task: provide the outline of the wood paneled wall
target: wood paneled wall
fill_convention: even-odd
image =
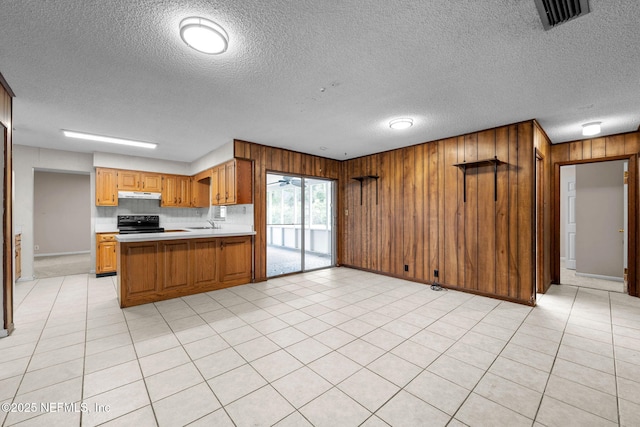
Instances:
[[[534,146],[536,150],[536,174],[540,173],[540,176],[536,176],[536,204],[537,208],[536,213],[537,218],[536,223],[536,234],[537,244],[540,248],[537,252],[536,266],[536,272],[537,292],[543,293],[547,291],[552,282],[551,278],[552,240],[552,207],[551,188],[553,184],[553,173],[551,149],[551,143],[547,135],[537,122],[534,121]]]
[[[639,175],[637,155],[640,150],[640,131],[622,134],[551,145],[551,157],[553,165],[553,179],[551,188],[553,220],[551,226],[551,243],[552,249],[551,270],[553,283],[558,283],[560,278],[559,223],[560,225],[559,208],[559,195],[560,165],[597,161],[616,160],[624,158],[629,158],[629,200],[631,208],[628,216],[635,219],[629,226],[628,234],[629,238],[629,294],[640,297],[640,287],[637,283],[640,266],[640,261],[637,250],[640,246],[640,240],[638,234],[640,227],[640,215],[638,215],[638,205],[640,197],[640,186],[638,180]]]
[[[0,122],[5,128],[0,127],[5,132],[4,139],[4,168],[3,172],[4,176],[3,201],[3,212],[2,216],[3,220],[2,228],[3,232],[3,266],[2,271],[3,291],[3,328],[10,333],[13,329],[13,261],[15,257],[13,251],[13,222],[12,214],[13,210],[12,203],[13,198],[12,191],[13,186],[12,182],[13,176],[12,172],[13,168],[12,163],[12,99],[15,96],[2,75],[0,73]]]
[[[340,234],[343,240],[341,260],[346,265],[422,282],[434,281],[434,269],[439,271],[438,281],[450,287],[525,303],[532,303],[535,292],[535,241],[534,237],[535,189],[535,140],[543,154],[548,152],[548,140],[533,120],[521,123],[409,147],[342,162],[340,178],[343,208],[339,213]],[[463,196],[463,172],[453,164],[495,157],[503,162],[497,168],[497,202],[494,193],[494,174],[492,164],[467,168],[466,203]],[[378,174],[378,199],[376,204],[376,181],[370,179],[363,182],[362,201],[360,197],[360,183],[352,177]]]
[[[260,281],[266,280],[266,177],[267,172],[286,173],[305,176],[332,179],[338,179],[340,166],[339,161],[278,148],[266,146],[244,141],[234,140],[234,156],[238,158],[249,159],[254,161],[253,169],[254,179],[253,193],[254,213],[254,225],[256,233],[254,248],[254,281]],[[340,253],[340,239],[338,239],[338,253]]]

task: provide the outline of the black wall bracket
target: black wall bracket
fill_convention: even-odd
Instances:
[[[466,202],[466,172],[468,167],[475,167],[489,164],[493,164],[494,174],[494,201],[497,201],[497,168],[499,164],[504,163],[495,156],[494,158],[484,159],[474,161],[458,163],[452,165],[458,167],[463,171],[463,201]]]
[[[352,177],[352,179],[356,180],[360,182],[360,184],[361,206],[363,203],[363,182],[368,179],[374,179],[376,182],[376,205],[378,205],[378,182],[379,176],[375,175],[365,175],[363,176]]]

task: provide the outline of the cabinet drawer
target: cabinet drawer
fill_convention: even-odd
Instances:
[[[98,233],[96,237],[96,239],[97,243],[106,242],[116,241],[116,237],[117,233]]]

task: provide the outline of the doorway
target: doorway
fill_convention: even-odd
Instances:
[[[89,273],[91,269],[91,204],[91,192],[90,175],[82,173],[70,173],[46,170],[34,170],[34,217],[33,221],[34,249],[34,276],[38,278],[55,277],[76,274]]]
[[[334,181],[330,180],[272,173],[267,173],[267,222],[266,226],[267,240],[267,278],[335,266],[335,229],[334,225],[335,187]]]
[[[560,166],[560,283],[570,285],[615,292],[627,293],[626,279],[628,235],[628,160],[606,161]]]

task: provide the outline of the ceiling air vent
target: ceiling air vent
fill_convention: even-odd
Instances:
[[[583,15],[589,13],[589,9],[588,0],[534,0],[541,18],[541,20],[545,30],[548,30],[556,26],[575,18]]]

